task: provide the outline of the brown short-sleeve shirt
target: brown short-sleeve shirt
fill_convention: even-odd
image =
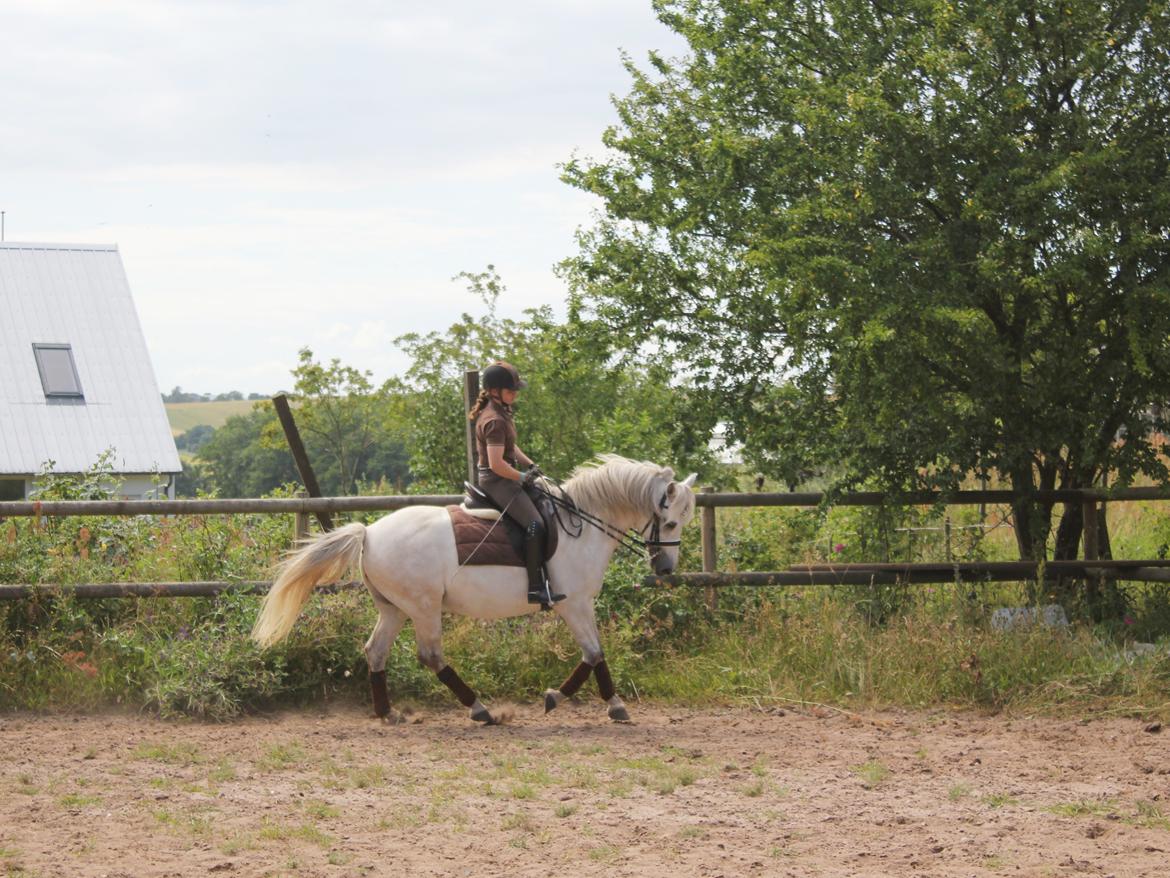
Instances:
[[[488,459],[487,445],[504,446],[504,460],[513,467],[517,466],[515,446],[516,448],[517,433],[511,412],[491,400],[481,411],[477,419],[475,430],[480,467],[488,467]]]

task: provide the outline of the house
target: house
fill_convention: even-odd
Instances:
[[[54,473],[81,473],[93,468],[102,454],[110,450],[122,497],[174,496],[174,478],[182,470],[120,255],[115,246],[0,243],[0,500],[22,500],[33,490],[35,478],[50,462]]]

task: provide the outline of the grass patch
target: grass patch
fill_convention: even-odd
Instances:
[[[297,743],[271,745],[255,763],[258,770],[271,772],[288,770],[299,766],[305,762],[307,758],[303,747]]]
[[[1146,828],[1154,828],[1166,830],[1170,830],[1170,819],[1155,802],[1142,800],[1136,803],[1136,815],[1131,821],[1137,825]]]
[[[226,855],[231,856],[238,854],[245,851],[255,850],[258,846],[255,836],[250,834],[237,834],[223,840],[218,846],[219,850]]]
[[[306,813],[310,816],[319,819],[335,818],[341,815],[341,809],[321,800],[309,800],[304,803],[303,807]]]
[[[970,795],[971,791],[970,786],[964,783],[958,783],[951,786],[948,790],[948,799],[952,802],[956,802]]]
[[[507,831],[518,830],[527,833],[535,833],[538,827],[527,813],[519,812],[505,817],[501,824],[501,829]]]
[[[131,754],[133,758],[146,761],[153,761],[176,765],[188,766],[206,763],[206,757],[200,753],[198,746],[190,743],[180,742],[175,744],[165,743],[143,743],[138,745]]]
[[[1049,812],[1065,817],[1104,816],[1116,813],[1115,803],[1107,801],[1081,800],[1056,804],[1046,807]]]
[[[77,808],[100,804],[102,800],[99,796],[74,793],[61,796],[57,800],[58,804],[67,808]]]
[[[603,845],[592,848],[588,851],[588,856],[591,861],[602,863],[611,863],[616,861],[622,856],[622,851],[617,847],[610,845]]]
[[[1019,800],[1005,793],[997,793],[984,796],[981,801],[987,806],[991,808],[998,808],[1017,805]]]
[[[860,778],[865,788],[872,789],[884,782],[891,774],[890,769],[880,762],[874,759],[863,764],[851,767],[850,770]]]
[[[208,774],[208,779],[209,783],[214,784],[229,782],[237,779],[237,774],[235,768],[229,760],[222,758],[212,770]]]
[[[295,826],[287,824],[266,822],[257,834],[259,839],[267,841],[301,840],[322,847],[330,847],[335,841],[333,837],[309,823],[305,823]]]

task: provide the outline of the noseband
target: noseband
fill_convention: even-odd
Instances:
[[[658,505],[658,510],[652,516],[651,520],[639,530],[640,537],[638,541],[644,549],[654,549],[647,553],[650,561],[653,562],[661,552],[661,548],[681,546],[681,539],[669,540],[662,540],[660,531],[661,523],[661,513],[668,509],[667,497],[665,493]],[[649,528],[649,537],[644,535]]]

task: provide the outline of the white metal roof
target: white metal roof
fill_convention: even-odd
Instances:
[[[181,466],[121,259],[116,246],[57,244],[0,243],[0,474],[35,474],[51,459],[56,472],[80,472],[92,467],[103,450],[113,448],[116,473],[179,472]],[[46,399],[33,349],[35,343],[70,344],[84,399]]]

